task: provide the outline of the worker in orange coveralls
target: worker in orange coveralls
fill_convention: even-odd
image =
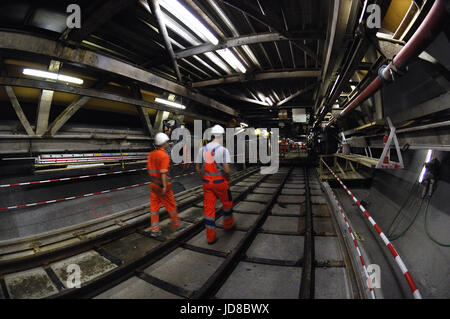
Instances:
[[[215,209],[218,197],[222,203],[223,217],[223,225],[225,232],[235,228],[232,212],[232,198],[229,186],[230,172],[229,164],[231,160],[229,151],[223,145],[223,135],[225,132],[224,128],[219,125],[215,125],[211,130],[211,134],[213,137],[212,141],[203,147],[199,152],[196,161],[196,170],[203,180],[204,202],[204,218],[206,229],[206,236],[208,244],[213,244],[217,241],[216,234]],[[200,165],[202,162],[202,168]]]
[[[178,216],[177,209],[171,184],[168,180],[169,178],[167,175],[169,171],[170,163],[170,158],[166,151],[168,145],[169,137],[163,133],[158,133],[155,137],[155,144],[159,148],[148,154],[147,167],[150,178],[150,202],[151,224],[151,237],[159,237],[161,233],[159,225],[159,211],[162,204],[165,207],[171,220],[171,226],[174,231],[176,229],[182,224]]]

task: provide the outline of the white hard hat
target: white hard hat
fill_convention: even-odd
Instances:
[[[211,134],[214,135],[224,134],[225,132],[225,131],[223,127],[219,125],[214,125],[216,126],[213,126],[211,130]]]
[[[160,146],[166,142],[169,141],[169,137],[164,133],[157,133],[154,139],[155,145]]]

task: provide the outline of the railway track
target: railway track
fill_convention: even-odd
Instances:
[[[212,246],[207,245],[204,232],[202,203],[197,199],[178,209],[186,227],[176,232],[170,232],[168,218],[161,222],[163,237],[158,239],[150,238],[148,224],[137,226],[114,236],[108,236],[91,243],[70,256],[56,253],[52,258],[40,259],[38,264],[27,263],[34,268],[12,273],[4,273],[0,281],[5,298],[35,297],[68,298],[286,298],[360,298],[359,286],[346,250],[329,210],[317,178],[307,168],[298,167],[294,168],[281,168],[277,174],[267,176],[261,175],[254,170],[233,177],[234,214],[237,227],[233,232],[223,232],[220,207],[217,207],[218,242]],[[69,288],[67,266],[77,264],[81,271],[81,288]],[[32,286],[40,285],[39,295],[33,295]],[[188,195],[192,195],[198,190],[191,190]]]

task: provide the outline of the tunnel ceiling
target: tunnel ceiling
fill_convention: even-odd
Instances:
[[[278,119],[278,109],[287,109],[289,113],[292,107],[318,108],[318,102],[326,93],[335,78],[339,65],[350,46],[362,4],[357,1],[342,1],[339,13],[342,21],[333,21],[333,1],[325,0],[280,1],[266,0],[245,1],[237,0],[190,0],[180,1],[210,32],[219,44],[213,45],[210,38],[199,32],[182,16],[163,3],[168,1],[159,0],[161,12],[164,19],[181,78],[178,78],[163,37],[159,32],[158,20],[154,12],[152,1],[135,0],[77,1],[81,8],[82,16],[82,29],[67,29],[66,24],[66,7],[74,1],[3,1],[0,5],[0,29],[30,34],[55,41],[71,47],[89,49],[149,71],[173,82],[180,83],[189,90],[218,102],[219,106],[205,112],[211,116],[221,117],[233,115],[251,123],[269,124]],[[83,72],[94,78],[103,79],[109,76],[106,69],[101,71],[72,64],[76,71]],[[29,59],[28,54],[10,54],[3,52],[4,58]],[[142,89],[162,94],[165,90],[143,85]],[[118,76],[116,80],[124,85],[133,80]],[[234,109],[236,113],[223,114],[225,106]],[[390,1],[378,1],[386,11]],[[330,32],[338,43],[331,44]],[[362,63],[360,69],[367,69],[370,65]],[[341,56],[331,49],[337,46]],[[202,108],[197,106],[196,112],[201,113]]]

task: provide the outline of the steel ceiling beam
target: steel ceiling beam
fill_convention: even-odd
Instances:
[[[85,39],[117,14],[135,2],[135,0],[110,0],[103,3],[99,8],[91,9],[91,14],[85,18],[83,11],[82,14],[82,21],[80,29],[67,29],[64,36],[66,40],[78,43]],[[96,4],[94,1],[94,5]]]
[[[260,100],[248,98],[244,96],[241,96],[233,94],[221,89],[219,90],[223,93],[219,95],[222,97],[229,98],[241,101],[259,105],[264,106],[268,106],[268,104],[264,102],[261,102]],[[212,94],[216,94],[218,93],[214,93]]]
[[[152,10],[157,20],[158,24],[158,29],[163,38],[165,47],[173,65],[178,81],[182,82],[182,78],[177,61],[175,57],[174,52],[168,33],[164,20],[162,12],[158,0],[147,0],[151,5]]]
[[[276,32],[269,32],[265,33],[260,33],[252,35],[239,36],[226,39],[220,43],[216,45],[211,43],[207,43],[192,47],[185,50],[182,50],[175,53],[175,57],[179,59],[208,52],[214,51],[222,49],[251,44],[287,40],[284,36]]]
[[[251,74],[234,74],[232,75],[214,79],[196,82],[191,85],[194,87],[203,87],[224,84],[239,82],[259,81],[264,80],[275,79],[298,78],[316,78],[320,76],[320,70],[316,69],[302,69],[298,70],[291,70],[273,71],[259,72]]]
[[[188,111],[159,104],[157,104],[133,98],[126,97],[115,94],[108,93],[97,89],[90,89],[74,86],[58,83],[39,80],[20,78],[4,77],[0,77],[0,85],[24,87],[68,93],[79,95],[86,97],[96,98],[119,102],[120,103],[128,104],[148,108],[180,114],[184,114],[190,116],[200,119],[211,120],[221,123],[226,123],[225,121],[221,121],[211,117]]]
[[[240,0],[220,0],[224,3],[230,6],[243,13],[252,17],[261,23],[288,38],[295,38],[290,32],[285,30],[284,26],[278,21],[281,20],[267,14],[262,14],[260,10],[251,2],[247,2]],[[292,40],[293,45],[294,45],[303,51],[316,61],[319,61],[319,58],[316,53],[305,45]]]
[[[0,49],[6,49],[26,52],[51,57],[56,59],[86,66],[125,77],[131,80],[138,81],[187,98],[217,110],[233,116],[238,116],[238,113],[232,108],[196,92],[185,86],[176,82],[157,75],[148,70],[143,69],[122,61],[92,51],[79,48],[74,48],[63,45],[59,42],[30,35],[14,32],[0,32]]]
[[[196,46],[183,50],[175,52],[175,57],[179,59],[214,51],[226,48],[249,45],[250,44],[256,44],[268,42],[281,41],[290,41],[310,39],[316,39],[321,36],[316,32],[312,32],[307,31],[300,33],[296,34],[294,38],[287,38],[279,33],[277,32],[271,32],[261,33],[250,35],[239,36],[226,39],[217,45],[211,43],[207,43]]]
[[[275,105],[279,107],[286,103],[298,96],[311,90],[317,87],[319,83],[318,82],[310,85],[305,88],[300,90],[284,99]]]

